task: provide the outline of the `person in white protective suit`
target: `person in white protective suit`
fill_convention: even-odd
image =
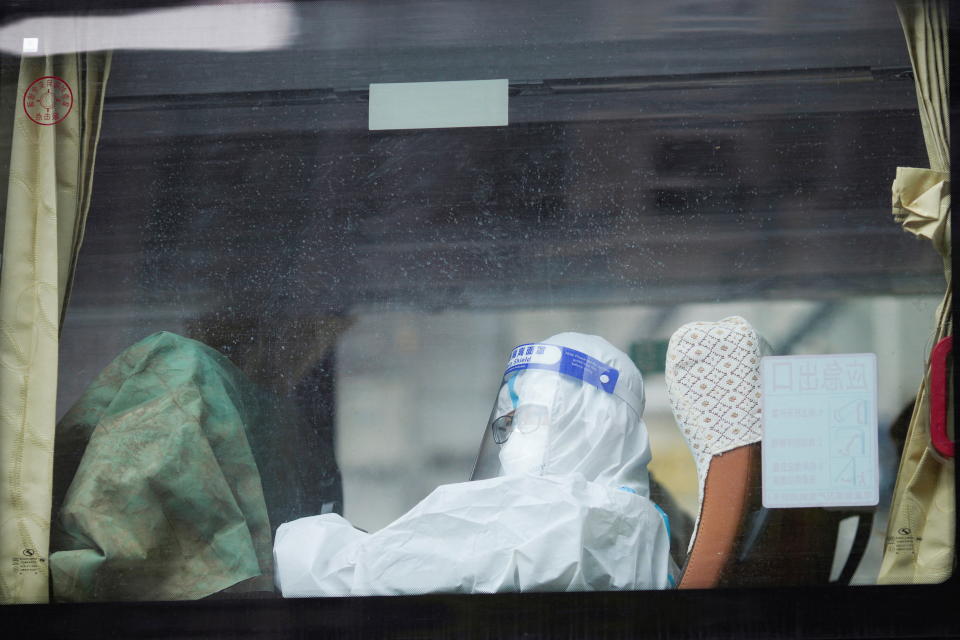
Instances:
[[[276,583],[284,597],[405,594],[656,589],[671,587],[676,567],[669,558],[669,526],[665,515],[650,499],[647,466],[651,456],[646,428],[641,418],[644,406],[643,377],[627,356],[598,336],[562,332],[540,343],[522,345],[513,351],[484,437],[472,481],[440,486],[403,516],[375,533],[364,533],[335,513],[304,518],[279,526],[274,545]]]

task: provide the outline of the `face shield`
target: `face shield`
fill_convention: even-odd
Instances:
[[[601,445],[606,448],[612,460],[618,459],[629,433],[642,426],[642,384],[639,373],[629,360],[628,381],[623,380],[623,362],[619,368],[571,347],[546,342],[520,345],[512,352],[487,424],[472,479],[477,480],[504,475],[562,473],[577,470],[575,461],[591,459],[590,451]],[[618,355],[607,360],[627,357],[599,338],[577,334],[559,334],[595,340],[599,346]],[[643,429],[643,447],[647,443]]]

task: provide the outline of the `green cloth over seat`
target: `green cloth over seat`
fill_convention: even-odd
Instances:
[[[174,600],[203,598],[246,580],[237,590],[272,590],[271,530],[259,472],[247,434],[262,421],[259,392],[226,357],[201,343],[161,331],[128,348],[105,369],[57,425],[54,484],[54,517],[50,559],[54,599],[62,601]]]

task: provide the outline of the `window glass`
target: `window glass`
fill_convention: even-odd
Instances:
[[[301,573],[328,571],[333,578],[311,591],[306,577],[284,595],[414,594],[430,589],[439,546],[463,554],[460,583],[438,582],[438,591],[482,591],[484,566],[457,545],[489,526],[494,541],[567,511],[519,481],[509,489],[543,503],[512,524],[515,502],[471,521],[460,510],[495,480],[470,481],[513,349],[568,331],[601,336],[642,373],[652,487],[585,478],[583,505],[629,502],[637,563],[662,563],[657,581],[624,581],[586,565],[575,543],[572,579],[544,576],[537,555],[556,542],[537,538],[531,567],[489,590],[671,588],[683,577],[691,536],[714,533],[714,517],[699,520],[702,464],[670,386],[670,338],[686,324],[743,317],[771,347],[760,355],[876,354],[878,447],[877,507],[792,510],[829,531],[813,542],[823,571],[797,582],[875,584],[883,555],[888,511],[903,444],[903,423],[922,377],[945,284],[941,257],[903,231],[890,214],[890,184],[898,167],[928,167],[908,54],[893,5],[855,2],[412,2],[237,3],[229,19],[236,35],[205,28],[224,6],[186,4],[123,13],[129,35],[151,19],[161,26],[140,46],[122,38],[113,47],[89,211],[59,349],[53,551],[75,551],[90,531],[73,509],[80,495],[110,513],[122,502],[99,481],[115,470],[146,504],[178,504],[171,517],[195,521],[188,556],[248,545],[253,569],[215,569],[203,580],[193,564],[159,589],[146,577],[79,560],[105,584],[84,584],[79,568],[57,599],[188,599],[250,592],[278,598],[279,562],[298,563],[273,553],[280,525],[304,519],[345,529],[303,532]],[[506,79],[507,125],[371,130],[370,121],[377,84]],[[752,506],[742,506],[730,553],[791,554],[771,539],[777,520],[759,505],[760,478],[752,475]],[[418,579],[376,588],[376,554],[390,554],[427,529],[435,536],[395,562]],[[582,549],[610,549],[610,535],[595,514],[584,519]],[[623,445],[584,430],[585,448],[617,458]],[[250,529],[243,543],[212,534],[232,518]],[[185,15],[197,21],[195,34],[173,28]],[[740,580],[732,570],[718,586],[763,585]],[[4,77],[16,77],[19,60],[4,57]],[[360,551],[368,533],[387,546]],[[365,565],[366,587],[351,582]],[[179,489],[208,506],[177,499]],[[794,584],[778,573],[765,584]]]

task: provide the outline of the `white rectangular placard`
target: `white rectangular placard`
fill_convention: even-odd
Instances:
[[[382,130],[502,126],[508,125],[508,80],[504,79],[489,80],[398,83],[377,83],[369,85],[369,100],[368,125],[370,130]]]
[[[763,357],[761,361],[763,442],[762,447],[762,471],[763,505],[769,508],[798,507],[863,506],[876,505],[879,501],[877,395],[877,367],[875,353]]]

